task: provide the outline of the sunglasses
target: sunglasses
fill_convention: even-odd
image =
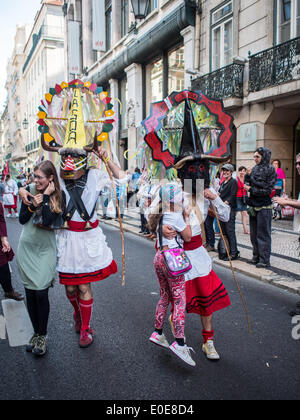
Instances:
[[[300,161],[295,163],[296,167],[299,166],[300,166]]]

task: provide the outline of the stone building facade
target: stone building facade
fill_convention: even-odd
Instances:
[[[300,0],[151,0],[145,18],[135,19],[131,0],[64,0],[65,34],[66,77],[71,79],[76,76],[103,86],[113,98],[120,98],[123,108],[119,115],[119,124],[117,132],[112,140],[115,149],[123,166],[134,166],[134,160],[128,161],[122,157],[126,149],[129,155],[135,151],[140,137],[139,124],[149,113],[150,103],[164,98],[174,90],[188,88],[199,90],[211,97],[223,99],[226,110],[234,116],[236,136],[232,146],[232,160],[236,165],[253,166],[253,153],[257,146],[270,147],[273,158],[279,158],[287,177],[287,193],[296,197],[300,190],[300,185],[295,172],[294,157],[300,150]],[[97,28],[105,28],[104,32],[99,32]],[[72,66],[68,63],[72,56]]]

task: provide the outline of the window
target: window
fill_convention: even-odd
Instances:
[[[168,89],[169,95],[173,91],[180,91],[184,89],[184,49],[185,48],[181,47],[168,53]]]
[[[278,44],[288,41],[299,36],[300,36],[300,0],[277,0],[277,19],[278,23],[277,40]]]
[[[111,47],[112,39],[112,9],[111,0],[106,0],[105,4],[106,6],[105,10],[105,14],[106,34],[106,48],[107,52]]]
[[[123,37],[128,33],[129,21],[129,0],[121,0],[121,36]]]
[[[150,0],[149,8],[148,13],[149,14],[156,9],[157,9],[158,5],[158,0]]]
[[[211,31],[212,55],[212,71],[230,64],[232,63],[233,53],[233,7],[232,1],[215,10],[211,12],[211,24],[212,22]]]

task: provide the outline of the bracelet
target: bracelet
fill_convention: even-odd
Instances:
[[[31,208],[30,210],[30,206],[28,206],[28,208],[29,212],[34,213],[34,212]]]
[[[105,157],[105,163],[108,163],[110,161],[110,157],[108,155],[106,159]]]

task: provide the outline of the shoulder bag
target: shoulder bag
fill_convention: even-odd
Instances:
[[[173,277],[177,277],[189,271],[192,267],[191,263],[184,250],[178,242],[176,236],[176,242],[178,243],[178,247],[165,250],[163,250],[162,243],[162,225],[163,217],[162,215],[159,225],[159,234],[160,252],[163,254],[165,263],[168,271]]]

